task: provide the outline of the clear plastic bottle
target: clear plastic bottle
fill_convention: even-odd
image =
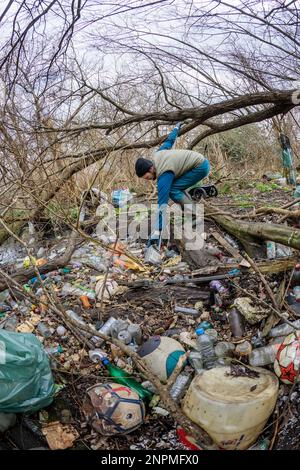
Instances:
[[[8,331],[15,331],[16,328],[18,324],[18,320],[16,316],[17,315],[14,315],[10,317],[5,321],[4,329]]]
[[[79,324],[84,325],[85,325],[85,322],[80,315],[79,315],[75,312],[71,310],[67,310],[66,313],[68,317]]]
[[[233,247],[238,250],[239,250],[239,245],[237,243],[230,235],[226,234],[223,238]]]
[[[235,347],[233,343],[223,341],[218,343],[217,344],[215,347],[215,354],[218,358],[225,357],[229,357],[233,356],[233,351],[234,353]]]
[[[271,329],[268,336],[271,337],[285,336],[295,331],[293,327],[286,323],[285,323]],[[297,321],[292,322],[295,327],[300,329],[300,320],[295,320]]]
[[[175,305],[174,310],[175,313],[180,313],[189,314],[195,316],[199,316],[199,311],[195,309],[191,308],[182,307],[177,305]]]
[[[118,334],[123,330],[127,330],[127,329],[129,325],[127,322],[127,321],[115,319],[116,320],[112,322],[110,327],[107,329],[109,329],[108,333],[104,333],[106,334],[110,334],[112,338],[118,338]]]
[[[250,355],[252,351],[252,346],[250,342],[249,341],[245,341],[237,345],[235,351],[237,355],[244,357],[246,357]]]
[[[63,348],[59,345],[58,346],[50,347],[43,348],[45,349],[46,354],[51,355],[59,355],[63,352]]]
[[[37,326],[37,329],[42,336],[46,338],[48,338],[52,335],[52,331],[45,323],[41,322],[39,322]]]
[[[210,329],[205,330],[205,334],[209,336],[213,342],[213,344],[216,344],[218,336],[218,332],[214,329],[212,328],[208,328]]]
[[[243,336],[245,331],[244,320],[242,316],[235,307],[232,307],[228,315],[228,318],[231,332],[234,337],[241,337]]]
[[[121,330],[118,334],[118,335],[117,339],[127,345],[131,343],[132,339],[132,337],[130,333],[126,330]]]
[[[192,379],[192,374],[184,373],[184,372],[180,374],[179,374],[177,378],[172,386],[170,390],[170,394],[172,398],[176,401],[179,401],[184,395]]]
[[[113,324],[117,321],[114,317],[110,317],[101,327],[98,331],[106,335],[111,335],[111,328]],[[105,341],[106,340],[99,338],[98,338],[98,342],[101,346]]]
[[[213,368],[215,366],[216,358],[214,350],[212,338],[208,336],[202,328],[200,328],[196,330],[198,350],[200,351],[202,355],[204,368],[207,369]]]
[[[253,366],[264,366],[273,363],[275,359],[276,355],[277,352],[280,346],[280,343],[276,344],[269,345],[261,348],[254,349],[249,356],[249,364]]]
[[[130,324],[127,329],[128,333],[130,333],[131,336],[134,343],[138,345],[141,345],[142,343],[142,332],[140,326],[135,324]]]
[[[204,370],[203,365],[203,360],[202,356],[201,351],[194,350],[192,351],[191,351],[188,358],[189,362],[194,369],[196,373],[197,374],[201,373]]]

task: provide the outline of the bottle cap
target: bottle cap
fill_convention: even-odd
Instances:
[[[204,334],[205,332],[203,328],[197,328],[196,331],[195,330],[197,336]]]

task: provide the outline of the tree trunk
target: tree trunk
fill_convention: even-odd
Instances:
[[[228,232],[240,240],[249,256],[261,257],[263,251],[265,251],[261,244],[261,241],[270,240],[290,247],[295,249],[300,250],[300,230],[278,224],[274,224],[257,222],[247,222],[232,218],[226,215],[220,215],[217,214],[208,216],[220,225]],[[219,212],[213,205],[205,203],[210,212]]]

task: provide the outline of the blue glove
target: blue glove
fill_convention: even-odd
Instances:
[[[176,129],[180,130],[180,128],[182,125],[181,121],[180,123],[179,121],[175,126]]]
[[[148,248],[153,245],[154,245],[158,246],[159,244],[161,233],[159,230],[155,230],[150,236],[148,240],[147,245]]]

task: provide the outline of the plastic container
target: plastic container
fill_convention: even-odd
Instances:
[[[230,375],[230,367],[218,367],[213,369],[205,371],[201,375],[197,375],[192,382],[183,401],[183,410],[185,414],[207,432],[218,446],[224,449],[231,450],[237,449],[239,450],[246,449],[255,442],[265,425],[275,406],[278,394],[278,379],[273,373],[261,368],[250,368],[260,373],[256,379],[245,376],[238,377]]]
[[[205,330],[205,334],[210,337],[213,342],[213,344],[216,344],[218,336],[218,332],[214,329],[212,328],[208,328],[210,329]]]
[[[175,313],[180,313],[189,314],[195,316],[199,316],[199,311],[195,309],[191,308],[182,307],[177,305],[175,305],[174,310]]]
[[[228,318],[231,332],[234,337],[241,337],[243,336],[245,332],[245,328],[244,319],[242,316],[235,307],[232,307],[228,315]]]
[[[4,325],[4,329],[8,331],[15,331],[16,328],[19,322],[18,323],[18,318],[14,315],[12,316],[6,320]]]
[[[130,324],[127,329],[128,333],[131,335],[132,339],[133,342],[137,345],[141,345],[142,343],[142,333],[141,329],[139,325],[131,324]]]
[[[226,342],[222,341],[224,342],[219,342],[215,347],[215,355],[220,358],[223,357],[232,357],[235,349],[235,345],[229,342]]]
[[[131,343],[132,339],[132,337],[130,333],[126,330],[121,330],[118,334],[118,335],[117,339],[127,345]]]
[[[205,330],[206,331],[208,329],[213,328],[212,324],[208,321],[205,320],[199,323],[197,328],[201,328]]]
[[[239,250],[239,246],[237,242],[235,240],[234,241],[232,237],[227,234],[222,237],[233,247],[238,250]]]
[[[58,346],[50,347],[48,347],[44,348],[45,351],[47,355],[59,355],[63,352],[63,348],[59,345]]]
[[[295,297],[292,293],[289,293],[286,298],[286,300],[291,309],[294,311],[294,315],[299,316],[300,316],[300,303],[298,302],[297,301]]]
[[[66,313],[69,318],[76,322],[80,325],[86,325],[85,321],[82,319],[80,315],[79,315],[75,312],[71,310],[67,310]]]
[[[236,354],[240,356],[245,357],[250,355],[252,351],[252,346],[250,342],[248,341],[244,341],[244,342],[237,345],[235,351]]]
[[[295,331],[289,324],[285,323],[271,329],[268,336],[271,337],[285,336]],[[295,320],[297,321],[292,322],[295,327],[299,329],[300,329],[300,320]]]
[[[250,355],[249,358],[249,364],[253,366],[264,366],[273,363],[276,357],[276,354],[281,344],[282,343],[276,343],[278,344],[273,344],[260,348],[254,349]]]
[[[52,331],[51,330],[45,323],[41,322],[37,324],[37,329],[42,336],[46,338],[48,338],[52,335]]]
[[[160,253],[157,248],[156,248],[152,245],[147,248],[144,258],[144,262],[153,265],[157,265],[162,263],[162,259]]]
[[[177,378],[172,386],[170,390],[170,394],[173,399],[173,400],[178,401],[184,396],[185,392],[188,388],[188,387],[191,382],[192,378],[191,374],[189,374],[182,372],[184,373],[179,374]]]
[[[214,351],[213,342],[212,338],[207,335],[202,328],[200,328],[196,330],[197,338],[197,346],[202,355],[204,368],[209,369],[213,367],[214,367],[216,360],[215,352]]]
[[[203,367],[203,360],[202,355],[200,351],[198,351],[194,350],[190,352],[188,359],[189,362],[194,369],[197,374],[202,372],[204,368]]]
[[[102,326],[98,331],[108,336],[111,335],[111,329],[113,324],[117,321],[114,317],[110,317]],[[100,338],[96,338],[99,340],[97,341],[101,346],[105,341],[105,340]]]

